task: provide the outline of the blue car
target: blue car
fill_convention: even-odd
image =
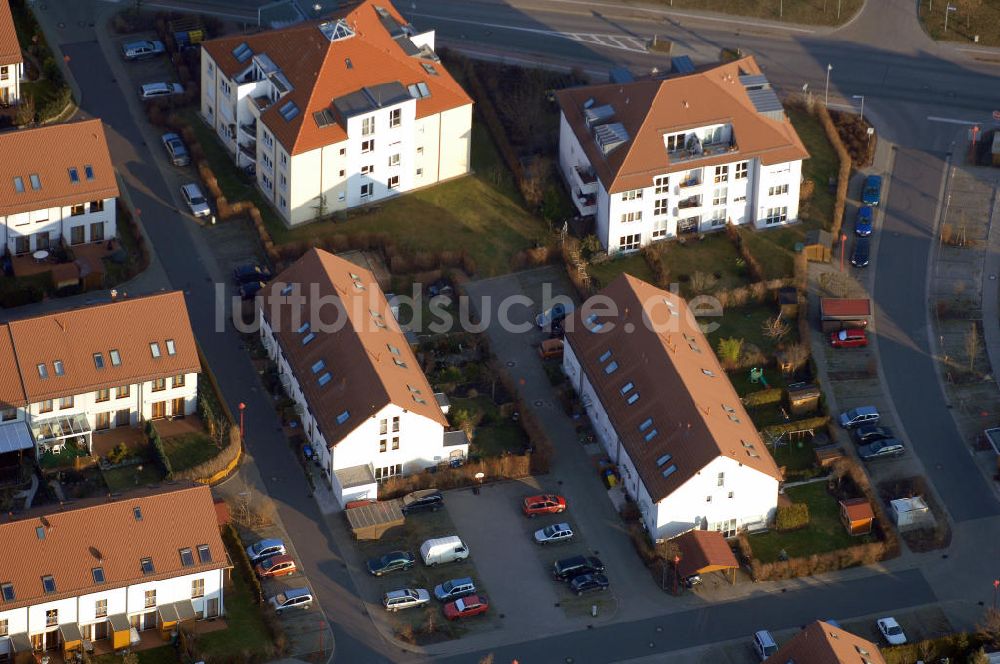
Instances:
[[[858,211],[855,222],[855,234],[861,237],[866,237],[872,235],[873,219],[873,215],[874,209],[869,206],[862,206]]]
[[[873,206],[879,206],[880,200],[882,177],[877,175],[869,175],[865,180],[862,195],[862,204]]]

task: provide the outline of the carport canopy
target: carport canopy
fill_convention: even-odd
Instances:
[[[355,536],[358,540],[378,540],[384,532],[390,528],[403,525],[405,519],[401,509],[401,502],[398,498],[393,500],[373,502],[345,510],[346,517]]]
[[[34,441],[28,428],[24,422],[19,421],[0,425],[0,454],[20,451],[34,448]]]
[[[711,572],[732,570],[735,579],[735,571],[739,566],[736,558],[721,532],[715,531],[692,530],[673,539],[678,548],[680,560],[678,567],[678,572],[681,578],[686,578],[696,574],[703,574]]]

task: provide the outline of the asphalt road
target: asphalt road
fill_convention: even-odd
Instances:
[[[876,273],[874,293],[877,309],[879,356],[893,401],[914,451],[918,453],[930,478],[956,522],[1000,514],[1000,507],[959,434],[940,386],[928,345],[928,307],[924,287],[927,282],[928,257],[935,239],[934,229],[937,204],[946,165],[942,158],[924,152],[903,149],[897,152],[887,200],[878,253],[874,263]]]

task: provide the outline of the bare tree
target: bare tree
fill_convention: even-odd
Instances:
[[[543,200],[551,166],[549,159],[539,156],[535,156],[525,169],[521,184],[521,189],[527,203],[532,207],[538,207]]]
[[[978,625],[977,630],[978,635],[985,641],[986,641],[993,647],[1000,645],[1000,611],[994,608],[990,607],[985,612],[982,623]]]
[[[691,290],[697,294],[702,294],[708,292],[717,284],[718,280],[713,274],[700,271],[696,271],[691,275],[690,284]]]
[[[790,365],[793,370],[798,370],[807,362],[811,354],[809,347],[803,343],[795,343],[784,350],[784,359],[786,363]]]
[[[965,337],[964,343],[964,347],[969,363],[969,371],[972,373],[980,346],[980,341],[978,329],[976,322],[971,322],[969,330]]]
[[[768,337],[777,341],[784,337],[790,331],[790,327],[786,322],[782,320],[780,314],[776,317],[770,317],[762,323],[762,332]]]

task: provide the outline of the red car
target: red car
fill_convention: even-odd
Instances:
[[[484,595],[470,595],[452,602],[445,604],[443,608],[443,613],[446,619],[451,620],[479,615],[487,612],[489,605],[488,598]]]
[[[851,328],[832,333],[830,339],[831,345],[835,348],[846,348],[867,347],[868,341],[865,330],[857,328]]]
[[[565,511],[566,507],[566,501],[563,497],[552,494],[544,494],[542,495],[530,496],[524,499],[523,504],[523,510],[524,514],[531,518],[541,514],[557,514]]]
[[[297,571],[296,565],[294,559],[289,555],[277,555],[266,559],[256,566],[256,572],[261,578],[283,576],[289,576],[293,574]]]

